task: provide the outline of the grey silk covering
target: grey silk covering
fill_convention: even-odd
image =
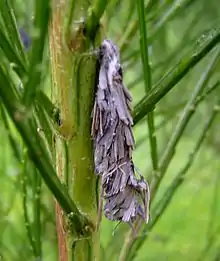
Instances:
[[[148,223],[149,193],[149,188],[147,183],[143,178],[137,179],[134,170],[134,165],[132,159],[132,151],[134,148],[134,138],[132,132],[133,121],[130,112],[130,104],[132,99],[130,94],[123,84],[122,67],[121,69],[119,53],[116,45],[111,40],[104,40],[100,48],[99,60],[100,66],[97,91],[93,111],[93,116],[92,129],[91,133],[94,141],[94,154],[95,170],[97,174],[101,176],[101,185],[104,193],[103,194],[105,200],[104,213],[108,219],[132,223],[139,214]]]

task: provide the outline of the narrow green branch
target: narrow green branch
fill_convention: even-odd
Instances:
[[[11,44],[8,40],[4,30],[0,25],[0,50],[2,51],[1,53],[1,59],[3,58],[2,56],[2,52],[5,53],[4,54],[10,62],[15,64],[16,65],[14,69],[15,69],[16,73],[20,76],[24,75],[26,72],[26,68],[21,59],[16,54],[16,52]]]
[[[127,27],[127,26],[131,20],[132,21],[134,18],[134,14],[135,14],[134,10],[135,10],[136,1],[130,1],[129,3],[129,7],[127,12],[126,13],[127,15],[126,20],[125,20],[121,31],[124,32],[126,31]],[[112,6],[112,14],[114,15],[115,10],[115,6],[117,3],[117,1],[113,3]]]
[[[209,79],[217,63],[219,56],[219,48],[215,53],[211,61],[208,65],[206,70],[200,79],[197,86],[196,86],[191,98],[185,107],[181,116],[167,146],[159,166],[160,174],[159,176],[153,175],[153,181],[151,185],[151,202],[154,197],[160,183],[173,156],[175,151],[175,148],[186,126],[194,112],[195,112],[196,102],[198,98],[206,86]],[[127,248],[125,243],[125,247],[123,247],[122,253],[124,253],[122,260],[127,260],[128,255],[131,247]],[[153,226],[157,216],[157,213],[151,215],[154,217],[147,228],[150,230]],[[128,241],[128,245],[132,246],[135,240],[131,237]],[[186,167],[186,172],[193,161],[194,157],[191,157],[192,162],[189,163]],[[181,183],[181,179],[178,179],[178,187]],[[169,197],[163,197],[161,201],[162,202]],[[201,136],[201,140],[203,141],[204,136]],[[177,187],[175,178],[174,183]],[[210,126],[208,123],[205,125]],[[159,206],[157,209],[160,210]],[[167,205],[168,203],[170,201],[167,201]],[[131,260],[133,259],[128,259]]]
[[[131,20],[127,26],[125,31],[123,35],[121,37],[119,44],[120,50],[122,54],[125,50],[126,49],[128,40],[131,41],[136,32],[138,28],[138,20]],[[151,10],[151,4],[149,3],[150,4],[146,6],[148,7],[144,7],[144,13],[149,13]],[[157,2],[157,0],[153,1],[156,2]]]
[[[219,184],[220,180],[219,177],[219,173],[217,172],[214,179],[213,180],[213,199],[211,204],[210,205],[210,216],[207,227],[207,232],[205,237],[206,239],[205,245],[204,247],[198,256],[199,257],[195,260],[198,261],[202,261],[206,257],[209,252],[211,248],[216,242],[219,238],[219,231],[220,227],[219,224],[216,228],[216,224],[218,224],[218,202]]]
[[[87,229],[89,236],[79,239],[79,237],[73,233],[58,233],[58,241],[60,252],[60,260],[99,260],[99,236],[96,230],[97,214],[95,187],[95,183],[96,177],[94,173],[93,149],[91,135],[91,115],[93,104],[97,59],[92,55],[88,54],[96,48],[96,43],[100,45],[98,31],[101,17],[107,4],[107,1],[93,1],[94,5],[91,7],[90,1],[85,0],[71,1],[58,1],[54,4],[49,36],[52,84],[51,88],[52,96],[52,100],[58,107],[61,123],[54,138],[53,154],[58,178],[68,185],[69,194],[80,211],[87,219],[89,223]],[[62,232],[63,213],[57,208],[57,230]],[[69,226],[75,226],[75,220],[69,220]],[[70,11],[65,23],[68,7]]]
[[[27,150],[25,149],[23,149],[22,169],[22,176],[21,180],[22,186],[23,206],[23,211],[24,215],[25,225],[27,233],[28,238],[35,258],[37,258],[37,252],[34,240],[34,236],[33,234],[31,222],[29,218],[28,212],[27,195]]]
[[[159,209],[164,209],[170,204],[168,204],[173,197],[177,189],[182,183],[184,181],[184,177],[192,165],[197,154],[207,134],[207,133],[211,128],[218,113],[219,113],[220,109],[219,105],[215,105],[213,111],[210,115],[206,121],[199,137],[192,152],[190,154],[188,160],[183,168],[181,169],[172,182],[170,186],[166,191],[158,202],[158,203],[154,208],[152,212],[154,217],[154,222],[152,223],[152,227],[162,215],[161,214],[161,210]]]
[[[149,62],[148,51],[147,32],[145,18],[144,5],[144,1],[142,0],[137,0],[137,6],[139,19],[140,39],[140,46],[142,61],[144,72],[145,93],[148,94],[152,87],[152,79],[151,70]],[[157,143],[155,134],[154,117],[153,111],[148,114],[148,120],[147,118],[148,123],[149,139],[150,142],[151,156],[153,168],[156,171],[158,167],[157,147]]]
[[[54,105],[45,93],[41,91],[39,91],[36,93],[36,97],[35,101],[38,105],[42,105],[47,113],[47,114],[50,118],[51,116],[56,109],[55,105]]]
[[[20,37],[16,21],[14,12],[9,0],[3,0],[5,1],[0,1],[0,10],[4,23],[4,25],[8,35],[9,41],[16,55],[20,61],[22,65],[22,66],[26,71],[27,62],[26,58]],[[1,38],[0,38],[1,40],[3,39]]]
[[[152,70],[154,73],[154,75],[160,70],[164,71],[174,62],[172,61],[178,57],[181,57],[181,54],[184,53],[187,48],[196,40],[195,37],[191,37],[191,32],[193,27],[194,29],[196,22],[201,17],[202,13],[200,9],[195,15],[195,16],[192,20],[189,25],[184,31],[180,42],[176,48],[164,58],[160,60],[153,66],[152,65]],[[133,59],[132,60],[127,67],[128,68],[132,68],[139,58],[139,51],[135,50],[128,56],[123,59],[127,62],[131,59]],[[141,73],[129,83],[127,85],[128,89],[131,89],[137,85],[135,84],[137,84],[142,81],[143,77],[143,73]],[[149,40],[148,43],[149,45]]]
[[[52,158],[52,149],[53,139],[53,135],[55,132],[55,125],[53,121],[51,120],[52,114],[51,112],[50,117],[48,117],[47,113],[43,104],[34,103],[34,116],[36,123],[36,129],[38,130],[39,136],[43,139],[44,143],[43,143],[46,151],[48,152],[49,158]]]
[[[33,174],[34,178],[33,187],[33,203],[34,221],[34,226],[33,226],[35,241],[36,250],[37,258],[43,259],[42,258],[42,250],[41,241],[42,243],[41,236],[41,214],[40,216],[41,210],[41,177],[37,172],[37,170],[34,166],[33,168]]]
[[[177,15],[179,11],[185,7],[189,2],[196,1],[194,0],[182,0],[180,1],[174,1],[172,5],[168,4],[168,9],[164,11],[163,10],[163,14],[160,18],[156,23],[154,23],[153,27],[149,36],[149,40],[152,41],[155,36],[166,24],[169,21],[175,16]]]
[[[194,112],[195,112],[197,106],[196,101],[206,87],[211,75],[212,75],[213,71],[216,66],[219,59],[220,48],[215,53],[213,57],[199,81],[194,90],[191,97],[185,107],[174,130],[172,135],[166,147],[166,149],[163,155],[162,156],[161,161],[159,165],[159,174],[154,176],[153,179],[151,186],[152,194],[151,198],[153,198],[160,184],[161,180],[162,180],[171,161],[175,152],[175,148],[181,137]]]
[[[97,29],[100,24],[100,20],[103,14],[106,9],[108,2],[107,0],[95,0],[93,6],[89,10],[88,17],[86,23],[85,29],[86,35],[88,35],[90,39],[94,40],[96,35]]]
[[[200,96],[198,98],[196,101],[195,105],[196,103],[196,105],[200,103],[210,95],[220,86],[220,81],[218,81],[215,83],[210,87]]]
[[[188,54],[183,57],[180,61],[178,65],[176,66],[164,76],[140,102],[134,109],[134,124],[140,121],[148,113],[154,109],[155,104],[169,92],[188,72],[217,45],[220,41],[220,31],[212,29],[206,36],[203,43],[196,47],[192,54]]]
[[[213,184],[214,188],[213,189],[213,199],[211,204],[210,205],[210,215],[209,222],[207,228],[207,235],[206,237],[208,242],[210,238],[211,239],[213,231],[213,229],[215,226],[217,221],[218,215],[217,211],[218,207],[218,192],[220,180],[218,174],[219,173],[217,173],[214,180],[213,179]]]
[[[85,223],[86,225],[86,220],[84,216],[82,216],[74,203],[69,196],[67,192],[62,185],[59,180],[44,149],[40,140],[40,138],[31,120],[31,112],[27,113],[26,108],[23,107],[16,98],[12,90],[11,84],[5,74],[4,68],[0,65],[0,95],[7,111],[19,132],[22,138],[28,149],[28,152],[30,157],[39,171],[46,184],[52,192],[55,197],[63,209],[67,214],[72,213],[75,226],[77,233],[81,234],[84,229]]]
[[[149,1],[146,8],[146,13],[147,13],[151,12],[154,7],[159,3],[159,0],[149,0]]]
[[[2,103],[0,101],[0,107],[2,119],[4,123],[4,125],[6,129],[10,144],[13,150],[15,157],[18,161],[19,162],[21,162],[21,151],[20,153],[18,145],[15,140],[15,139],[12,134],[8,120],[5,110],[5,108],[4,108]]]
[[[202,130],[193,150],[190,154],[188,160],[185,165],[179,172],[174,179],[171,184],[164,193],[156,206],[153,208],[152,213],[152,219],[148,226],[145,226],[145,227],[141,232],[142,235],[138,237],[132,248],[129,252],[126,260],[130,261],[133,260],[136,255],[138,251],[144,243],[146,238],[147,238],[149,233],[163,215],[168,206],[175,194],[178,189],[183,182],[184,181],[184,177],[192,165],[197,154],[206,136],[208,131],[210,131],[211,128],[220,110],[219,103],[213,108],[213,109],[212,113],[210,115],[207,119]]]
[[[183,0],[180,4],[179,1],[173,1],[173,3],[169,3],[169,4],[165,3],[157,10],[154,12],[152,12],[153,8],[158,2],[157,0],[152,0],[154,1],[149,2],[147,6],[143,8],[143,12],[148,15],[147,22],[154,19],[156,21],[151,23],[155,26],[152,28],[152,32],[150,32],[149,37],[152,41],[153,36],[175,15],[177,14],[179,9],[183,8],[190,0]],[[136,20],[131,20],[129,24],[128,23],[127,28],[121,38],[119,45],[122,54],[123,53],[124,53],[127,48],[128,44],[128,42],[132,41],[132,39],[135,35],[137,31],[138,27],[138,21]],[[162,17],[157,18],[157,14],[161,15],[159,14],[163,13]],[[166,8],[166,4],[167,6],[169,8]]]
[[[27,107],[31,106],[33,102],[33,98],[35,98],[35,94],[38,86],[40,85],[42,74],[42,62],[44,50],[46,38],[48,30],[49,17],[50,13],[50,1],[39,0],[36,5],[35,18],[34,25],[36,30],[36,34],[34,38],[33,36],[32,50],[31,54],[29,70],[28,74],[29,74],[28,80],[24,86],[24,94],[23,99],[24,103]]]
[[[185,103],[186,102],[179,104],[178,105],[178,106],[166,108],[168,109],[164,112],[161,113],[165,114],[163,113],[168,113],[168,114],[160,123],[155,126],[155,130],[156,132],[158,131],[167,124],[170,123],[170,122],[183,106]],[[197,106],[203,101],[211,94],[220,86],[220,81],[218,81],[210,87],[200,96],[198,98],[195,103],[195,106]],[[136,143],[136,149],[146,140],[146,136],[142,136],[144,137],[139,138]],[[160,112],[159,113],[160,115]]]

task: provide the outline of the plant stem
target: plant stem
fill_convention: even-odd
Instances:
[[[42,141],[41,141],[36,129],[33,125],[33,116],[28,110],[28,115],[25,107],[23,107],[17,99],[13,91],[12,82],[8,82],[7,67],[2,66],[5,64],[0,64],[0,84],[1,82],[0,94],[1,98],[8,113],[15,125],[28,149],[29,156],[35,165],[38,169],[40,174],[51,191],[66,213],[75,213],[74,218],[77,225],[76,227],[78,232],[83,231],[85,224],[85,219],[80,213],[74,203],[71,199],[58,179],[52,166],[49,158],[43,147]]]
[[[22,177],[21,181],[22,185],[23,206],[23,210],[25,222],[25,226],[27,231],[27,235],[33,252],[34,257],[36,258],[38,257],[37,252],[36,245],[35,247],[34,237],[31,224],[28,213],[27,194],[27,158],[27,150],[25,149],[23,149],[22,168]]]
[[[139,20],[140,36],[140,46],[142,61],[144,73],[145,93],[148,94],[152,87],[152,79],[151,70],[149,62],[148,51],[147,34],[145,18],[144,5],[144,1],[142,0],[137,0],[137,4]],[[151,156],[153,168],[154,171],[157,171],[158,166],[157,147],[157,143],[155,134],[154,117],[153,111],[149,113],[148,112],[147,118],[148,122],[149,140],[150,142]]]
[[[33,203],[34,221],[34,227],[33,225],[34,231],[35,241],[37,256],[40,259],[42,259],[42,252],[41,241],[42,243],[41,236],[41,214],[40,216],[41,208],[41,176],[37,173],[37,169],[33,166],[32,168],[34,173],[33,174],[34,178],[33,185]]]
[[[65,223],[61,210],[58,205],[56,209],[58,238],[60,253],[60,260],[69,261],[74,260],[99,260],[99,234],[96,230],[97,215],[96,194],[96,176],[94,175],[93,146],[90,132],[91,126],[91,115],[94,96],[96,69],[97,58],[91,53],[94,49],[97,38],[90,35],[93,31],[95,37],[98,35],[97,28],[101,16],[105,9],[107,1],[96,1],[87,18],[89,8],[90,8],[88,1],[84,0],[75,1],[70,13],[68,11],[69,1],[62,1],[54,0],[52,21],[50,27],[50,44],[52,83],[52,98],[54,103],[58,105],[60,113],[61,125],[58,129],[59,135],[55,135],[55,142],[54,146],[56,167],[58,177],[65,183],[70,194],[80,211],[86,218],[89,222],[86,227],[89,232],[87,237],[80,238],[75,235],[70,233],[70,228],[64,229]],[[64,23],[67,12],[71,17],[66,18],[67,24]],[[66,29],[64,25],[68,25]]]
[[[214,69],[217,64],[219,58],[220,48],[218,48],[209,64],[208,65],[206,69],[195,88],[194,92],[193,92],[191,97],[185,107],[182,113],[170,139],[166,147],[166,149],[163,155],[162,156],[161,161],[159,165],[159,173],[153,177],[153,180],[151,186],[152,195],[151,196],[151,200],[152,200],[159,186],[174,155],[176,146],[180,139],[195,110],[198,103],[196,105],[196,101],[206,87],[211,75],[212,74]]]
[[[162,160],[159,166],[160,176],[154,176],[154,179],[151,185],[151,200],[153,199],[158,188],[160,182],[172,157],[175,150],[175,147],[181,136],[190,118],[195,111],[196,101],[201,94],[207,83],[217,63],[219,56],[220,48],[215,53],[204,74],[200,79],[197,86],[196,86],[191,98],[184,109],[176,128],[169,142],[166,150],[162,158]],[[172,188],[176,188],[174,190],[172,189],[169,190],[167,195],[162,198],[161,203],[156,209],[156,213],[152,215],[153,219],[150,223],[146,228],[147,231],[150,231],[159,217],[160,217],[165,209],[174,193],[173,191],[178,187],[179,187],[182,181],[182,175],[187,171],[194,159],[194,154],[196,154],[201,144],[205,137],[205,134],[210,127],[219,109],[214,108],[213,113],[206,123],[203,131],[195,147],[194,153],[192,155],[189,162],[172,183]],[[135,245],[135,249],[130,256],[132,246],[135,242],[135,238],[133,235],[131,228],[129,233],[128,231],[127,239],[122,249],[121,253],[122,259],[119,261],[131,260],[136,252],[142,243],[139,239]],[[141,221],[139,220],[135,223],[137,224]]]
[[[4,25],[8,34],[10,43],[11,44],[13,49],[18,56],[23,66],[22,66],[25,70],[26,72],[27,62],[25,54],[20,37],[16,22],[14,11],[11,5],[9,0],[5,0],[0,2],[0,10],[4,23]]]
[[[36,90],[41,81],[42,69],[42,67],[40,71],[39,67],[43,58],[43,54],[45,45],[46,38],[48,30],[48,26],[50,11],[50,1],[38,0],[37,4],[36,5],[35,18],[34,23],[36,30],[39,30],[39,35],[34,37],[32,45],[32,49],[29,70],[29,75],[28,80],[24,86],[24,92],[23,99],[24,103],[27,107],[31,106],[36,92]]]
[[[87,19],[85,29],[86,27],[86,36],[87,34],[90,38],[90,39],[94,40],[97,32],[98,27],[100,24],[100,20],[107,6],[108,2],[108,0],[94,0],[94,4],[93,5],[89,10],[88,18]]]
[[[134,110],[134,124],[140,121],[148,113],[154,109],[155,104],[169,92],[188,72],[203,58],[220,42],[220,34],[219,30],[212,30],[206,35],[205,41],[196,48],[198,49],[191,54],[192,55],[187,54],[180,60],[179,64],[166,74],[152,89],[139,103]]]
[[[219,101],[213,108],[213,110],[209,117],[208,117],[206,121],[199,137],[194,147],[192,152],[190,154],[188,160],[185,165],[179,172],[174,179],[171,184],[164,193],[156,206],[155,205],[152,211],[152,219],[147,227],[146,225],[142,231],[141,230],[142,235],[139,236],[132,247],[132,249],[130,248],[126,256],[126,260],[130,261],[134,259],[137,252],[141,247],[145,241],[145,240],[152,229],[163,215],[165,210],[166,210],[179,187],[180,187],[184,180],[184,177],[189,169],[193,163],[196,156],[203,142],[207,135],[207,132],[210,131],[216,117],[220,111]]]
[[[159,124],[155,126],[155,130],[156,132],[158,131],[167,124],[173,119],[176,113],[178,113],[185,103],[186,102],[179,104],[178,105],[178,106],[171,107],[166,110],[162,112],[159,112],[159,114],[168,114]],[[215,83],[210,87],[200,96],[198,98],[195,103],[196,107],[197,106],[203,101],[211,94],[220,86],[220,81],[218,81]],[[147,136],[144,136],[139,138],[136,143],[136,149],[145,141],[146,137]]]

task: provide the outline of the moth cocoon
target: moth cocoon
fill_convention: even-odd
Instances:
[[[135,175],[134,165],[132,159],[132,152],[135,144],[132,130],[133,120],[131,114],[131,104],[132,98],[129,92],[123,84],[123,80],[122,69],[120,63],[120,57],[118,47],[110,40],[104,40],[100,48],[99,60],[100,66],[98,78],[98,83],[93,112],[92,130],[91,132],[94,142],[94,155],[95,171],[101,178],[101,184],[103,192],[103,196],[105,200],[104,213],[107,218],[111,220],[127,222],[132,223],[140,215],[147,223],[149,218],[149,201],[150,197],[148,184],[143,178],[137,179]]]

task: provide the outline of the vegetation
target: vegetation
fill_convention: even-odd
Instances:
[[[8,261],[33,260],[86,261],[93,260],[118,261],[167,260],[218,261],[220,257],[220,213],[219,142],[218,126],[220,107],[220,60],[219,4],[217,0],[135,0],[95,0],[91,1],[79,0],[32,1],[28,0],[1,0],[0,5],[0,120],[0,225],[0,260]],[[134,160],[135,166],[150,184],[151,194],[150,221],[146,225],[137,220],[133,229],[128,225],[110,221],[103,216],[100,229],[97,228],[98,211],[97,207],[99,182],[94,172],[91,134],[91,114],[95,93],[97,62],[97,49],[105,38],[113,40],[120,48],[124,82],[133,95],[134,134],[136,141]]]

